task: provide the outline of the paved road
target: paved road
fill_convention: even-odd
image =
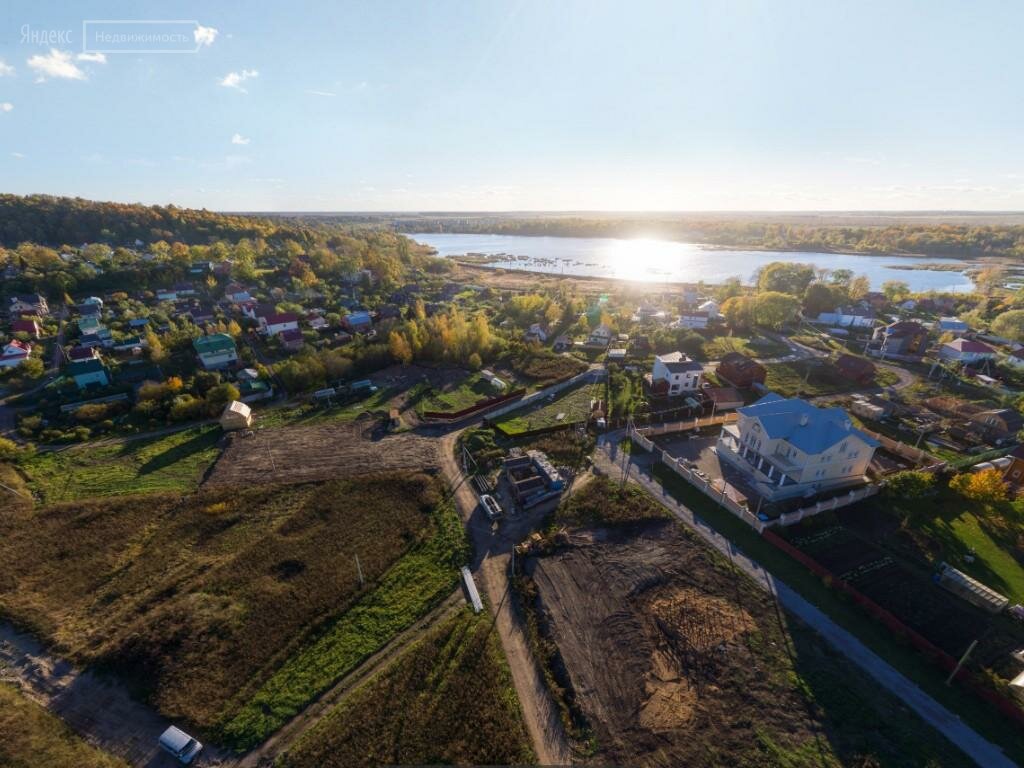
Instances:
[[[621,431],[609,435],[594,455],[595,468],[618,480],[628,468],[628,478],[645,489],[684,523],[730,559],[735,565],[777,598],[784,607],[799,617],[823,636],[838,650],[945,736],[983,768],[1015,768],[1015,764],[1000,749],[983,738],[868,648],[793,590],[770,574],[686,507],[678,503],[655,481],[631,462],[629,456],[616,448],[625,434]]]

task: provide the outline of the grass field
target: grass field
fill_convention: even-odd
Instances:
[[[844,377],[829,363],[815,360],[798,360],[790,362],[770,364],[766,366],[767,374],[765,385],[768,389],[786,397],[802,395],[809,397],[844,393],[861,390],[865,387]],[[885,386],[898,382],[898,376],[889,370],[877,368],[874,385]]]
[[[128,768],[126,763],[90,745],[77,736],[58,718],[39,705],[27,698],[11,685],[0,683],[0,765],[8,768]]]
[[[508,355],[502,362],[504,366],[510,369],[519,377],[529,380],[534,387],[541,388],[580,373],[586,369],[586,364],[571,356],[553,353],[549,350],[537,350],[524,347]]]
[[[654,476],[669,493],[699,515],[702,521],[725,536],[768,571],[782,580],[833,620],[856,637],[870,649],[914,682],[941,704],[956,714],[987,739],[1001,746],[1011,758],[1019,763],[1024,761],[1024,736],[1016,730],[991,707],[961,687],[944,685],[945,674],[910,646],[894,637],[886,628],[872,620],[851,602],[843,599],[803,566],[762,538],[741,520],[717,505],[663,465],[655,465]],[[929,765],[921,760],[918,765]]]
[[[283,690],[292,709],[304,703],[311,690],[289,676],[315,666],[319,681],[330,674],[334,657],[318,656],[328,638],[344,635],[344,621],[356,627],[361,649],[382,642],[455,581],[454,554],[461,545],[461,528],[454,526],[436,480],[425,475],[398,472],[323,483],[208,490],[183,498],[176,494],[119,497],[70,503],[0,517],[0,611],[77,661],[107,668],[168,717],[187,722],[207,733],[216,733],[269,680],[290,682]],[[361,589],[355,556],[367,583]]]
[[[590,413],[591,400],[605,398],[605,385],[601,383],[579,385],[557,395],[554,401],[545,400],[539,408],[535,406],[514,411],[495,420],[494,424],[507,434],[512,435],[536,429],[586,420]]]
[[[335,405],[319,405],[307,403],[292,407],[272,408],[256,412],[256,426],[261,428],[282,426],[288,424],[305,424],[310,425],[334,422],[343,423],[355,421],[361,414],[377,412],[383,413],[388,401],[400,391],[395,387],[382,387],[376,393],[372,393],[368,397]]]
[[[718,360],[728,353],[736,352],[753,357],[768,358],[789,354],[789,348],[785,345],[767,337],[718,336],[706,342],[703,346],[705,358],[709,360]]]
[[[422,397],[418,398],[416,405],[417,412],[421,414],[425,411],[448,413],[459,411],[471,407],[481,401],[496,397],[516,388],[516,383],[506,377],[502,378],[509,387],[503,391],[497,390],[477,373],[466,375],[462,380],[441,389],[429,388],[424,390]]]
[[[185,430],[156,438],[146,438],[119,443],[81,446],[57,452],[40,453],[20,466],[30,479],[30,484],[45,503],[93,497],[154,492],[190,492],[197,488],[205,472],[219,454],[218,443],[222,433],[218,426],[207,426]]]
[[[277,763],[277,768],[346,768],[364,765],[478,764],[483,765],[533,764],[534,759],[506,661],[489,614],[474,616],[467,609],[431,631],[377,676],[355,691],[307,733]]]
[[[431,536],[413,549],[382,575],[375,587],[363,595],[354,606],[326,625],[317,637],[288,659],[271,677],[250,696],[246,693],[244,703],[222,731],[227,742],[239,749],[250,748],[266,738],[319,694],[356,667],[361,661],[381,648],[387,640],[410,625],[454,589],[458,580],[458,569],[468,558],[467,544],[461,522],[447,503],[434,511],[436,529]]]

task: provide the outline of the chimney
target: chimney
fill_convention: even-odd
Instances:
[[[809,420],[809,415],[805,413],[800,415],[799,424],[801,426],[807,426]]]

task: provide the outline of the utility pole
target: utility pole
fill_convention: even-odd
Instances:
[[[358,555],[355,555],[355,561],[358,575],[360,583],[360,588],[363,588],[365,586],[365,582]]]
[[[974,639],[959,661],[954,669],[950,674],[946,681],[946,686],[948,687],[966,661],[971,652],[973,651],[979,640]]]

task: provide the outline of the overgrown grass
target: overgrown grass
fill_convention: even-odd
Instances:
[[[969,692],[958,686],[946,687],[944,674],[909,645],[901,642],[880,624],[873,621],[853,603],[832,590],[811,572],[764,539],[738,518],[719,506],[666,467],[659,464],[654,467],[654,476],[672,496],[688,507],[708,525],[726,537],[769,572],[783,581],[837,623],[856,637],[870,649],[918,685],[938,702],[955,713],[979,733],[1002,748],[1015,761],[1024,763],[1024,736],[991,707]]]
[[[586,369],[586,364],[571,356],[557,354],[549,350],[521,346],[510,352],[502,362],[517,375],[529,380],[536,386],[540,388],[580,373]]]
[[[57,717],[23,695],[11,685],[0,683],[0,764],[8,768],[104,768],[127,768],[127,763],[92,746],[77,736]]]
[[[603,383],[582,384],[560,394],[552,401],[545,400],[541,407],[533,406],[511,412],[496,419],[493,423],[509,436],[537,429],[587,420],[590,413],[591,400],[597,400],[605,398],[605,388]]]
[[[645,520],[666,518],[670,516],[663,506],[652,500],[647,492],[632,483],[620,485],[604,477],[596,477],[575,493],[563,500],[555,512],[554,519],[556,524],[578,527],[597,525],[611,525],[637,522]]]
[[[167,491],[190,492],[197,488],[204,474],[219,454],[220,427],[206,426],[182,431],[159,437],[127,441],[122,443],[78,446],[57,452],[40,453],[20,465],[30,479],[30,484],[45,503],[93,497]]]
[[[223,728],[224,741],[240,750],[251,748],[266,738],[299,712],[314,698],[351,671],[363,660],[381,648],[389,639],[409,626],[450,592],[458,580],[458,567],[466,561],[468,554],[464,529],[449,503],[435,510],[435,534],[408,553],[386,572],[375,587],[324,629],[320,635],[291,657],[247,700]]]
[[[428,388],[417,402],[416,407],[417,412],[421,414],[425,411],[432,411],[445,413],[456,412],[473,406],[481,401],[500,396],[503,392],[495,389],[492,385],[478,374],[470,374],[460,381],[441,389]],[[506,381],[510,389],[514,388],[514,383]]]
[[[293,424],[301,424],[310,425],[326,423],[345,423],[354,421],[365,413],[382,413],[389,400],[399,393],[396,387],[384,387],[364,398],[349,400],[333,405],[320,405],[312,403],[304,403],[298,406],[267,409],[256,413],[256,427],[275,427]]]
[[[766,365],[767,373],[765,387],[785,397],[805,396],[810,397],[851,392],[863,390],[865,386],[842,376],[838,370],[828,361],[814,360],[799,360]],[[882,368],[877,368],[874,383],[867,386],[887,386],[895,383],[899,380],[895,372]]]
[[[375,678],[349,696],[344,702],[333,709],[278,760],[277,768],[346,768],[357,765],[470,764],[488,765],[533,764],[533,756],[510,673],[489,614],[475,616],[464,610],[427,634]]]
[[[703,346],[705,358],[709,360],[718,360],[730,352],[736,352],[753,357],[770,358],[788,354],[789,350],[787,346],[767,337],[718,336],[706,342]]]
[[[299,654],[353,605],[370,601],[382,584],[395,584],[395,563],[402,563],[400,587],[429,592],[431,579],[453,578],[448,553],[455,548],[449,523],[439,528],[441,492],[437,481],[423,474],[389,473],[324,483],[213,489],[183,499],[177,494],[133,496],[69,503],[0,518],[0,612],[43,637],[77,662],[105,667],[170,718],[187,722],[208,733],[230,718],[295,652]],[[355,560],[357,555],[367,586],[362,590]]]

